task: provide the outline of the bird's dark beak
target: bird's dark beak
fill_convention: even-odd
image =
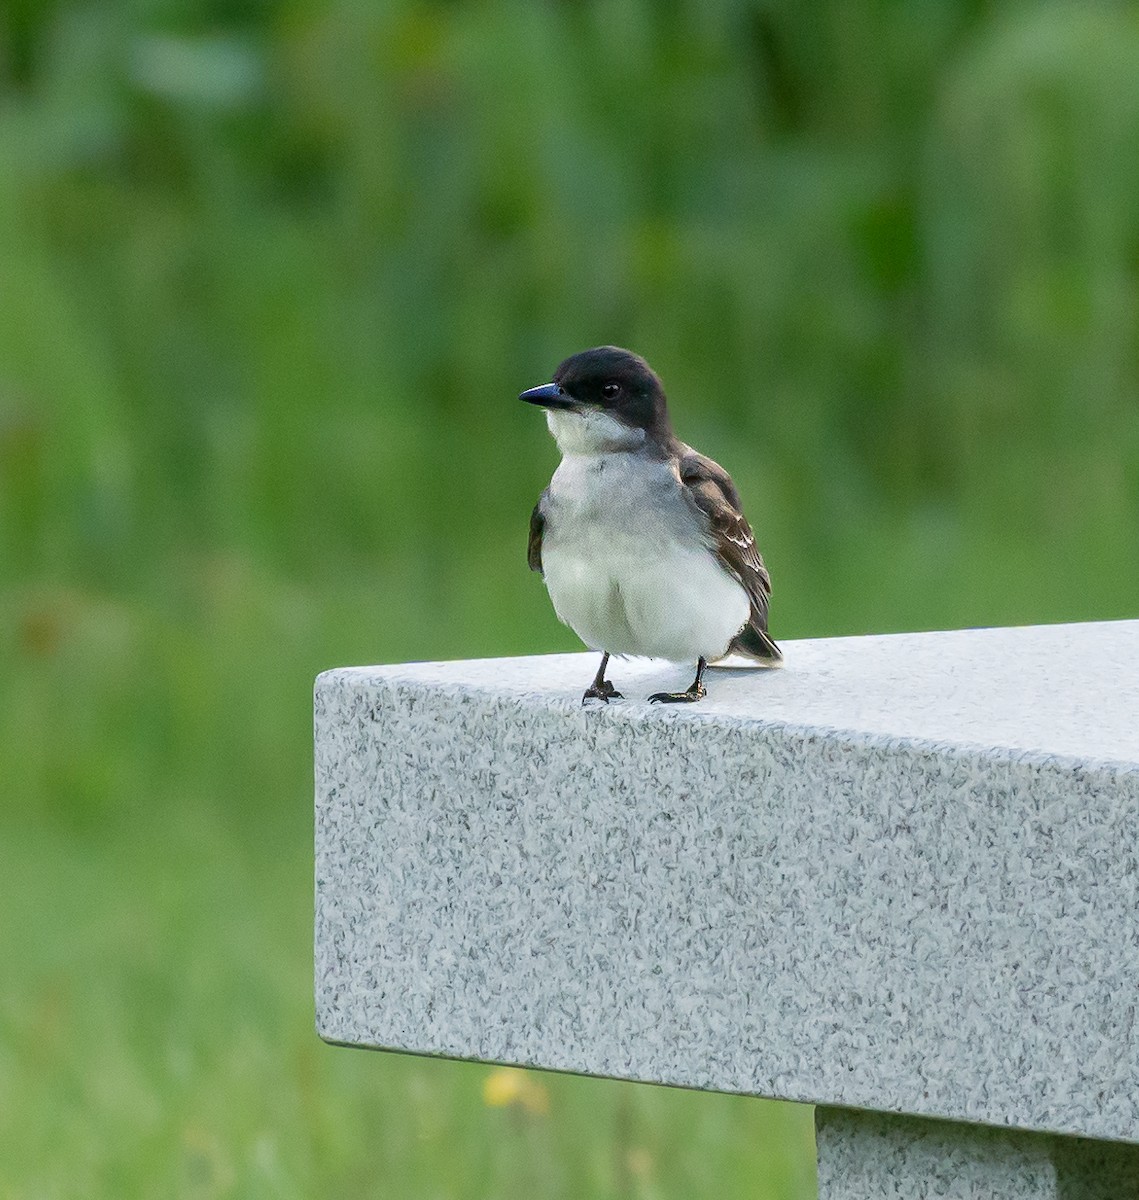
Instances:
[[[555,383],[548,383],[525,391],[520,394],[519,399],[549,409],[569,409],[575,407],[575,401],[561,386]]]

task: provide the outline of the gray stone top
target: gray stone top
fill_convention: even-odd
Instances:
[[[572,1070],[888,1111],[1139,1142],[1139,621],[788,642],[783,671],[709,671],[707,701],[677,709],[646,705],[649,692],[687,686],[691,670],[615,659],[609,675],[627,701],[581,708],[597,657],[578,655],[344,669],[322,674],[316,685],[316,990],[318,1031],[330,1041]]]
[[[653,691],[685,688],[693,670],[645,660],[612,660],[609,675],[628,698],[624,705],[613,704],[612,716],[776,722],[814,730],[830,730],[949,745],[1039,752],[1051,756],[1139,764],[1139,620],[804,640],[786,643],[786,667],[775,671],[732,665],[708,671],[708,698],[692,708],[668,708],[638,703]],[[329,674],[366,683],[383,678],[551,702],[576,709],[597,665],[597,654],[558,655],[352,668]]]

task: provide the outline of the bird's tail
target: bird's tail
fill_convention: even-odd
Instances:
[[[784,660],[781,650],[766,631],[750,621],[729,645],[729,653],[737,653],[773,667],[781,665]]]

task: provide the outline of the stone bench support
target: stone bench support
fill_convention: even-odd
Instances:
[[[815,1108],[820,1200],[927,1200],[1131,1200],[1139,1195],[1139,1146],[1009,1129],[819,1106]]]
[[[337,1043],[551,1068],[816,1103],[822,1200],[936,1196],[1092,1200],[1139,1195],[1139,638],[1139,621],[788,642],[784,671],[710,671],[708,700],[687,708],[648,706],[645,695],[686,686],[690,670],[643,662],[613,662],[610,676],[628,700],[584,709],[579,699],[597,664],[594,656],[574,655],[330,670],[316,684],[316,1008],[320,1036]]]

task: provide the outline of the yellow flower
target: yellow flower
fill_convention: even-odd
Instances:
[[[483,1102],[490,1107],[515,1107],[533,1115],[545,1115],[549,1109],[549,1097],[544,1085],[532,1078],[528,1072],[517,1068],[497,1067],[483,1080]]]

